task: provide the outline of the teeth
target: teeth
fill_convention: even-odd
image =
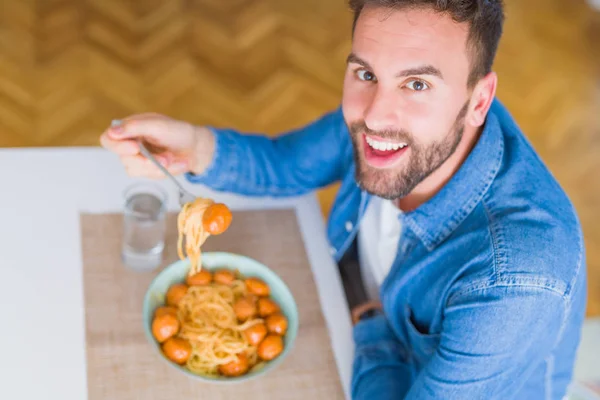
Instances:
[[[377,141],[372,138],[367,136],[366,140],[370,147],[371,147],[377,150],[384,151],[388,151],[401,149],[407,146],[405,143],[399,143],[383,142]]]

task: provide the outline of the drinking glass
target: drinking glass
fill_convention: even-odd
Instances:
[[[150,271],[160,266],[162,262],[165,243],[166,225],[166,215],[167,195],[159,186],[148,183],[138,183],[127,188],[124,195],[125,202],[124,206],[122,260],[127,267],[139,271]]]

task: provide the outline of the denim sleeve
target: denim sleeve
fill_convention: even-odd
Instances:
[[[328,185],[342,178],[351,145],[340,107],[310,124],[274,137],[256,134],[246,134],[226,129],[211,129],[215,137],[215,152],[212,162],[203,174],[197,175],[189,173],[185,176],[190,182],[203,184],[215,190],[226,191],[249,196],[274,196],[278,197],[301,195]]]
[[[402,399],[409,389],[415,373],[414,368],[410,363],[409,353],[406,348],[398,339],[390,327],[385,317],[381,315],[359,322],[354,328],[354,336],[355,348],[352,383],[351,387],[352,399],[357,400],[393,400]]]
[[[549,355],[560,337],[564,325],[567,303],[563,295],[548,288],[533,286],[495,286],[481,289],[473,289],[452,297],[445,313],[439,346],[433,357],[419,373],[405,398],[410,400],[423,399],[513,399],[534,371]]]

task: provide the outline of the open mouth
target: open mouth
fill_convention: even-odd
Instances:
[[[366,162],[370,165],[376,168],[388,168],[395,164],[408,149],[409,147],[407,143],[399,142],[377,138],[363,134],[364,148]]]

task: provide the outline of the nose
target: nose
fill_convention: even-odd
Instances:
[[[398,126],[397,117],[395,111],[395,105],[393,100],[391,94],[380,88],[378,88],[374,93],[368,106],[365,111],[364,120],[368,128],[374,131],[380,131],[391,130]]]

